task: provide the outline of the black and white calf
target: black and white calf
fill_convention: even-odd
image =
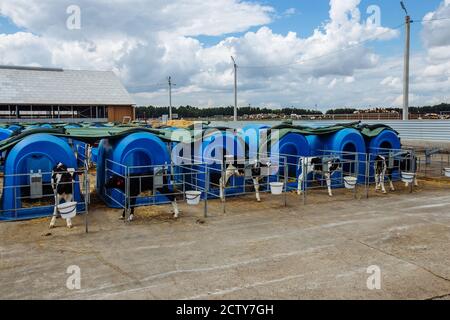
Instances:
[[[134,218],[134,210],[136,203],[137,198],[141,193],[149,191],[153,192],[154,184],[154,176],[152,175],[138,174],[140,175],[131,175],[130,178],[129,197],[130,195],[130,210],[129,221],[132,221]],[[178,219],[179,215],[179,211],[178,207],[177,202],[176,190],[171,190],[168,186],[168,181],[167,176],[164,172],[163,179],[163,186],[156,188],[156,191],[163,195],[167,197],[171,202],[173,209],[173,217]],[[114,174],[110,176],[105,185],[105,188],[110,189],[118,189],[126,195],[126,182],[125,177]],[[126,209],[124,208],[121,218],[124,219],[126,215]]]
[[[61,200],[64,200],[65,202],[69,202],[73,201],[73,187],[75,180],[75,170],[72,168],[67,168],[67,166],[62,163],[58,163],[52,170],[52,174],[51,181],[52,187],[55,194],[55,203],[54,212],[50,224],[50,228],[54,228],[58,214],[57,206],[60,204]],[[72,229],[72,223],[70,218],[66,219],[67,227]]]
[[[334,172],[341,170],[341,163],[340,159],[336,158],[327,159],[319,157],[304,157],[300,158],[299,165],[301,169],[301,172],[298,178],[298,184],[297,191],[298,195],[302,194],[302,189],[303,181],[306,181],[308,174],[312,173],[316,173],[320,174],[324,176],[326,181],[329,197],[333,196],[331,186],[331,178]]]
[[[377,155],[375,158],[374,168],[375,172],[376,191],[381,189],[383,193],[387,193],[385,186],[385,178],[387,177],[390,187],[390,191],[396,191],[392,180],[392,175],[394,170],[399,170],[401,174],[401,172],[412,172],[416,173],[417,167],[417,159],[409,152],[404,152],[394,156],[384,155]],[[414,177],[414,185],[418,187],[417,177]],[[409,187],[409,183],[405,182],[405,187]]]
[[[271,165],[270,161],[264,162],[255,160],[251,163],[246,165],[237,161],[228,159],[225,161],[226,167],[225,172],[221,176],[219,180],[220,197],[223,202],[225,199],[225,189],[228,183],[230,178],[234,176],[239,177],[246,176],[246,170],[250,171],[248,176],[251,176],[256,195],[256,198],[259,203],[261,201],[260,194],[260,182],[264,177],[268,176]]]

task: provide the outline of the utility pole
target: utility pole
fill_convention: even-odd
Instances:
[[[411,19],[409,15],[405,5],[403,1],[400,2],[402,9],[406,12],[405,23],[405,43],[404,64],[403,99],[403,120],[408,122],[409,118],[409,84],[410,62],[410,35]]]
[[[238,117],[237,112],[237,65],[235,60],[233,56],[231,56],[232,62],[233,62],[234,72],[234,118],[233,116],[234,122],[237,122]]]
[[[176,84],[173,84],[172,81],[171,76],[168,77],[169,95],[169,120],[173,120],[172,117],[173,117],[172,110],[172,86],[176,86]]]

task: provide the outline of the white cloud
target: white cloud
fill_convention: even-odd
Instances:
[[[219,35],[247,30],[251,26],[267,24],[271,21],[270,14],[274,11],[271,7],[235,0],[217,0],[213,1],[193,0],[179,0],[175,1],[157,0],[116,0],[102,1],[80,0],[2,0],[0,7],[0,13],[11,18],[15,24],[38,34],[57,36],[68,38],[76,36],[80,38],[94,38],[112,34],[133,34],[137,36],[150,35],[161,32],[168,31],[173,34],[188,36],[207,35]],[[78,33],[74,33],[66,28],[66,9],[71,5],[80,6],[82,19],[82,30]]]
[[[278,14],[270,6],[238,0],[201,1],[197,0],[127,0],[94,1],[82,0],[1,0],[0,14],[8,17],[18,26],[27,31],[9,35],[0,35],[0,64],[59,66],[67,68],[115,70],[139,104],[167,105],[167,93],[161,84],[167,75],[172,75],[178,87],[174,92],[174,103],[206,106],[231,104],[233,78],[230,56],[236,56],[238,61],[239,99],[241,104],[281,106],[285,105],[306,106],[364,106],[368,104],[396,105],[401,91],[402,57],[384,58],[376,55],[369,47],[357,44],[368,39],[386,40],[398,37],[399,31],[365,23],[359,9],[360,0],[330,0],[330,19],[312,32],[309,37],[303,38],[293,32],[278,34],[271,30],[270,23]],[[448,99],[450,73],[448,31],[447,24],[435,22],[424,24],[424,37],[427,48],[427,55],[413,55],[411,87],[417,103],[427,102],[437,98]],[[82,19],[81,30],[71,31],[66,28],[66,8],[72,4],[80,5]],[[428,14],[426,18],[449,16],[449,0],[445,0],[436,11]],[[216,45],[204,46],[196,37],[201,35],[222,37]],[[296,14],[296,9],[287,9],[281,16]]]
[[[422,22],[423,30],[422,37],[427,47],[433,47],[450,46],[450,20],[446,19],[450,17],[450,0],[444,0],[439,6],[436,10],[425,15]]]
[[[402,83],[399,77],[387,76],[389,77],[384,78],[380,83],[381,85],[386,86],[390,86],[396,88],[397,88],[401,87]]]
[[[0,34],[0,63],[5,64],[17,64],[21,65],[23,64],[37,66],[42,64],[47,65],[52,65],[52,58],[49,52],[47,43],[41,38],[30,33],[19,32],[17,33],[8,35],[6,34]]]
[[[356,81],[355,77],[353,76],[349,76],[344,78],[344,82],[348,84],[353,83]]]
[[[297,12],[296,8],[289,8],[285,10],[283,14],[286,16],[291,16],[296,14]]]
[[[446,0],[441,3],[437,10],[426,14],[422,22],[423,28],[422,34],[423,40],[427,50],[427,59],[428,65],[424,67],[424,68],[419,76],[444,80],[450,78],[450,20],[444,18],[450,18],[450,0]]]
[[[335,78],[329,83],[328,87],[329,89],[333,89],[335,87],[337,83],[337,79]]]

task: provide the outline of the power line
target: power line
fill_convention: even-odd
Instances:
[[[393,30],[399,29],[405,25],[405,23],[401,24],[375,36],[361,41],[341,49],[334,51],[318,56],[308,59],[293,62],[285,64],[274,65],[254,66],[243,66],[239,65],[240,68],[252,69],[263,68],[276,68],[289,67],[295,65],[303,64],[306,62],[314,61],[328,56],[334,55],[341,52],[349,50],[375,40],[381,36],[385,34],[389,33]]]
[[[401,29],[406,23],[402,23],[397,26],[390,28],[384,32],[351,45],[322,55],[299,61],[296,61],[288,63],[275,65],[254,65],[256,66],[248,65],[239,65],[239,68],[244,69],[259,69],[280,68],[287,67],[304,64],[308,62],[317,60],[343,52],[357,47],[378,39],[379,37],[391,32],[391,31]],[[450,20],[450,17],[441,17],[443,18],[422,19],[418,20],[414,19],[411,19],[411,23],[424,22],[429,22],[445,20]],[[133,84],[128,85],[128,87],[136,88],[141,87],[153,87],[167,85],[160,83],[154,83],[152,84],[141,84],[137,85]],[[199,71],[203,71],[203,69]]]
[[[450,20],[450,17],[444,17],[442,18],[436,18],[428,19],[416,20],[411,21],[413,22],[430,22],[437,21],[446,20]]]
[[[239,68],[250,69],[278,68],[289,67],[295,65],[303,64],[307,62],[313,61],[329,56],[337,54],[341,52],[349,50],[365,44],[372,41],[376,40],[380,37],[395,30],[402,28],[407,23],[403,22],[397,26],[383,32],[375,36],[361,41],[344,48],[334,51],[318,56],[312,58],[299,61],[295,61],[290,63],[274,65],[263,65],[257,66],[259,65],[251,66],[239,65]],[[442,17],[444,18],[439,18],[416,20],[411,20],[411,23],[416,22],[428,22],[446,20],[450,20],[450,17]]]
[[[406,25],[406,21],[397,26],[390,28],[387,30],[371,37],[350,45],[328,53],[299,61],[294,61],[290,63],[281,64],[275,65],[259,65],[251,66],[239,65],[239,68],[244,69],[260,69],[281,68],[285,68],[292,67],[300,65],[344,52],[355,48],[363,45],[369,42],[376,40],[384,35],[401,28]],[[420,22],[424,23],[437,21],[450,20],[450,17],[442,17],[440,18],[423,19],[417,20],[411,19],[409,23],[413,23]],[[237,70],[238,66],[236,61],[232,57],[233,61],[235,78],[235,86],[234,90],[235,96],[235,108],[237,105]],[[164,85],[161,83],[154,83],[152,84],[141,84],[137,85],[133,84],[126,86],[132,88],[153,87],[161,87]],[[171,106],[171,96],[172,86],[175,85],[171,83],[171,79],[169,76],[168,80],[169,88],[169,109]],[[391,69],[399,66],[395,66],[390,68]],[[404,10],[406,10],[403,5]]]

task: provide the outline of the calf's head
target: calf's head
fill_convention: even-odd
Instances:
[[[69,168],[64,164],[60,162],[55,166],[53,167],[52,172],[52,176],[53,182],[60,182],[61,180],[65,180],[66,182],[70,180],[73,180],[74,176],[78,173],[72,168]]]
[[[329,171],[332,172],[341,170],[342,167],[341,160],[337,158],[336,158],[329,161]]]
[[[115,174],[111,176],[110,176],[106,182],[105,185],[105,187],[109,189],[111,188],[124,189],[125,187],[125,178]]]
[[[68,169],[66,165],[60,162],[55,166],[53,167],[52,171],[55,173],[61,173],[68,172]]]

